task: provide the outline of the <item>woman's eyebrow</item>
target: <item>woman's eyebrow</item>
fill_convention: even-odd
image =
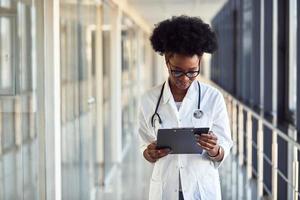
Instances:
[[[176,70],[185,71],[197,71],[198,69],[198,67],[194,67],[189,69],[190,70],[183,70],[183,69],[179,67],[174,65],[174,67]]]

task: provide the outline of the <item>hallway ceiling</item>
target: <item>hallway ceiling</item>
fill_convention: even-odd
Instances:
[[[155,24],[165,19],[175,15],[181,15],[183,14],[191,16],[197,16],[202,18],[205,22],[210,23],[210,22],[216,14],[228,0],[127,0],[129,4],[137,10],[144,18],[148,22],[151,27]]]

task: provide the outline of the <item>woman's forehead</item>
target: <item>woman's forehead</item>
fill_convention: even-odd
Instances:
[[[197,56],[199,55],[189,56],[177,54],[175,54],[169,58],[169,60],[171,63],[173,65],[177,67],[184,68],[197,68],[199,64],[201,57]]]

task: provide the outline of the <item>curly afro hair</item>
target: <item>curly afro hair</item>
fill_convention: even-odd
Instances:
[[[211,29],[208,24],[204,23],[200,18],[196,17],[191,17],[183,15],[181,16],[175,16],[170,19],[165,20],[156,25],[150,38],[151,43],[154,50],[162,55],[166,53],[174,53],[186,55],[190,56],[197,55],[202,55],[204,52],[209,53],[213,53],[217,48],[217,42],[215,33]]]

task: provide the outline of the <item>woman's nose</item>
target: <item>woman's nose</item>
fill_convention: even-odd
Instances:
[[[184,73],[184,75],[180,77],[180,80],[185,82],[189,81],[189,79]]]

